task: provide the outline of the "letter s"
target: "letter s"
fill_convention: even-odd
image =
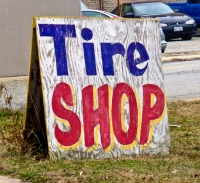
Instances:
[[[78,116],[73,112],[67,109],[62,105],[61,100],[63,100],[67,106],[73,106],[73,99],[71,89],[69,85],[65,83],[59,83],[55,88],[53,93],[52,100],[52,107],[53,111],[57,117],[67,121],[70,125],[70,131],[66,132],[61,130],[60,129],[57,123],[54,131],[55,137],[60,144],[64,146],[71,146],[75,144],[79,139],[81,134],[81,124]]]

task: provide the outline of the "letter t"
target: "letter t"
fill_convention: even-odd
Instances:
[[[65,37],[77,38],[76,37],[76,32],[75,25],[67,25],[61,24],[63,25],[55,24],[39,24],[40,36],[46,36],[53,37],[54,41],[55,53],[56,58],[57,74],[59,76],[64,75],[68,75],[68,70],[66,53],[65,44]]]

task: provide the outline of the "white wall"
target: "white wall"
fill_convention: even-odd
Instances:
[[[32,17],[35,16],[80,16],[80,0],[0,0],[0,45],[0,77],[17,76],[24,76],[28,75],[30,55],[31,44],[32,30]]]

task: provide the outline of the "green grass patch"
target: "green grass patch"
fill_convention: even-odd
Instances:
[[[65,160],[51,161],[43,154],[29,153],[23,154],[22,151],[23,140],[22,135],[22,126],[24,119],[24,115],[22,112],[12,113],[4,111],[0,111],[0,127],[1,131],[0,142],[0,175],[7,175],[27,181],[38,183],[47,182],[57,183],[74,182],[100,182],[141,183],[147,183],[151,182],[160,183],[196,183],[200,182],[200,101],[196,101],[186,102],[181,101],[177,102],[168,102],[168,110],[169,124],[181,126],[180,127],[170,126],[170,134],[171,142],[170,155],[166,156],[142,156],[130,158],[109,159],[103,160],[79,160],[69,161]]]

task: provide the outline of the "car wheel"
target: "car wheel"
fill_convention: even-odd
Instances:
[[[182,38],[182,40],[191,40],[192,39],[192,35],[184,35]]]
[[[169,37],[165,37],[165,41],[167,41],[167,42],[171,40],[171,38]]]

